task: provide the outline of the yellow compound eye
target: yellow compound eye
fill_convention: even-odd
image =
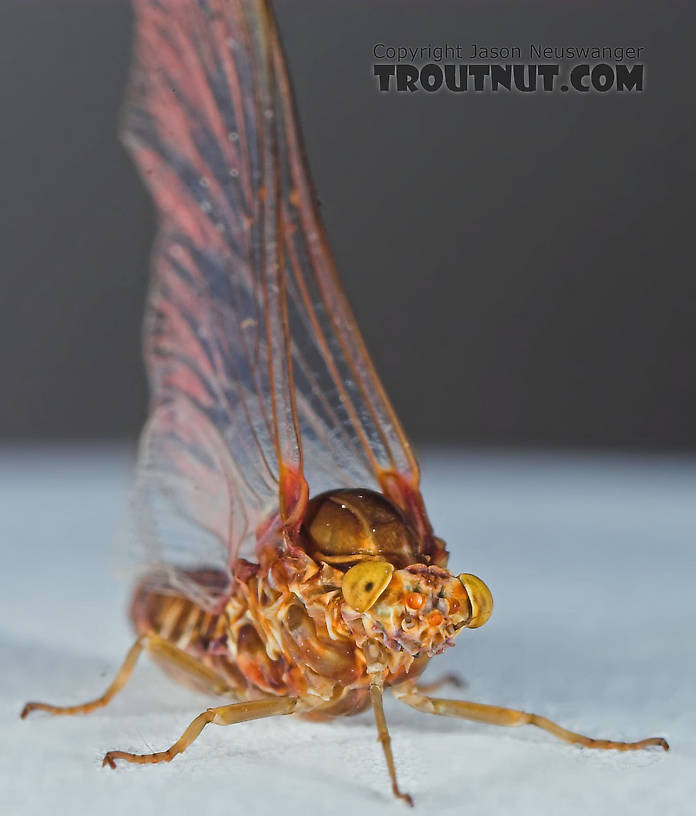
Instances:
[[[471,615],[469,621],[464,625],[468,628],[476,628],[482,626],[490,618],[493,607],[493,600],[490,591],[484,582],[476,576],[471,574],[461,574],[458,577],[468,595],[471,607]]]
[[[346,603],[358,612],[365,612],[371,608],[390,582],[394,567],[391,563],[384,561],[364,561],[355,565],[348,570],[343,579],[342,591]]]

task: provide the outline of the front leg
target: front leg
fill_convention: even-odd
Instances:
[[[207,709],[193,720],[178,740],[166,750],[148,754],[137,754],[118,750],[108,751],[103,760],[103,766],[116,767],[116,759],[139,764],[150,764],[170,761],[178,754],[183,752],[200,734],[207,724],[228,725],[273,716],[294,713],[299,701],[297,697],[280,697],[235,703]]]
[[[670,747],[664,738],[650,738],[634,742],[628,742],[589,738],[564,728],[543,716],[518,710],[465,701],[453,700],[430,697],[422,693],[414,684],[403,684],[392,689],[396,698],[419,711],[444,716],[453,716],[494,725],[511,727],[529,724],[540,728],[552,734],[563,741],[588,748],[625,750],[638,750],[651,746],[658,746],[667,751]]]
[[[401,792],[397,782],[395,766],[391,746],[391,741],[383,709],[382,699],[383,693],[383,684],[381,674],[376,674],[371,677],[369,692],[378,732],[378,739],[381,743],[385,757],[394,795],[403,800],[409,805],[413,807],[413,800],[409,794]]]

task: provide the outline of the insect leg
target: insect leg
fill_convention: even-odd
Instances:
[[[455,673],[448,673],[433,681],[426,683],[417,683],[417,689],[419,692],[429,694],[436,691],[445,686],[450,685],[456,688],[465,688],[467,685],[467,681]]]
[[[85,714],[106,705],[128,682],[139,656],[144,649],[156,656],[208,685],[217,693],[224,693],[231,690],[223,678],[188,654],[167,641],[154,634],[145,634],[138,637],[128,653],[114,680],[102,696],[86,703],[70,706],[56,706],[39,702],[28,702],[20,713],[23,719],[33,710],[40,710],[59,715]]]
[[[546,731],[566,742],[580,745],[587,748],[596,748],[622,750],[636,750],[655,745],[669,751],[669,745],[664,738],[650,738],[634,742],[625,742],[590,738],[566,729],[543,716],[518,710],[465,701],[452,700],[429,697],[421,693],[413,686],[404,685],[393,688],[394,695],[403,702],[423,712],[445,716],[453,716],[494,725],[509,726],[533,725]]]
[[[177,754],[181,753],[198,737],[205,726],[211,723],[221,725],[226,725],[278,715],[292,714],[300,700],[296,697],[282,697],[241,702],[207,709],[194,719],[175,743],[168,750],[147,754],[138,754],[117,750],[108,752],[103,759],[103,766],[116,767],[116,760],[123,760],[134,763],[147,764],[171,761]]]
[[[380,676],[373,675],[370,685],[370,697],[374,713],[378,731],[378,739],[382,745],[386,761],[392,784],[393,792],[395,796],[404,800],[411,806],[413,806],[411,795],[401,792],[398,786],[390,738],[383,709],[382,699],[383,693],[382,680]]]

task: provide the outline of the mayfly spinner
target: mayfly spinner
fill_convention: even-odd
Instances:
[[[159,223],[145,326],[145,353],[151,388],[151,414],[142,436],[133,504],[133,538],[143,552],[144,576],[135,591],[131,612],[137,638],[109,689],[97,700],[69,707],[27,702],[21,716],[38,709],[57,714],[86,713],[106,704],[126,685],[140,652],[147,651],[173,675],[231,699],[198,715],[173,745],[153,754],[109,750],[103,764],[168,762],[187,748],[208,724],[226,725],[276,715],[296,714],[318,719],[352,714],[372,706],[395,796],[412,801],[399,787],[382,704],[384,689],[419,711],[508,726],[534,724],[565,741],[587,747],[631,750],[668,744],[659,737],[631,743],[586,738],[535,714],[471,702],[431,697],[417,679],[430,659],[452,645],[462,630],[483,626],[492,612],[492,596],[481,578],[449,572],[446,544],[434,535],[420,494],[418,465],[370,359],[337,278],[308,175],[278,32],[266,0],[136,0],[136,42],[123,136],[158,207]]]

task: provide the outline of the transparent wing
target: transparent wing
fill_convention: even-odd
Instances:
[[[145,325],[145,353],[151,388],[151,416],[142,438],[134,500],[137,542],[176,586],[207,606],[216,603],[229,588],[214,591],[182,576],[181,566],[214,566],[230,577],[237,557],[252,557],[257,536],[275,522],[285,544],[293,543],[309,493],[342,486],[377,486],[400,505],[421,532],[425,549],[435,547],[418,489],[418,468],[407,441],[374,370],[340,286],[318,216],[299,137],[288,78],[277,31],[266,2],[258,0],[135,0],[136,40],[132,75],[124,122],[124,138],[158,207],[159,225]]]

